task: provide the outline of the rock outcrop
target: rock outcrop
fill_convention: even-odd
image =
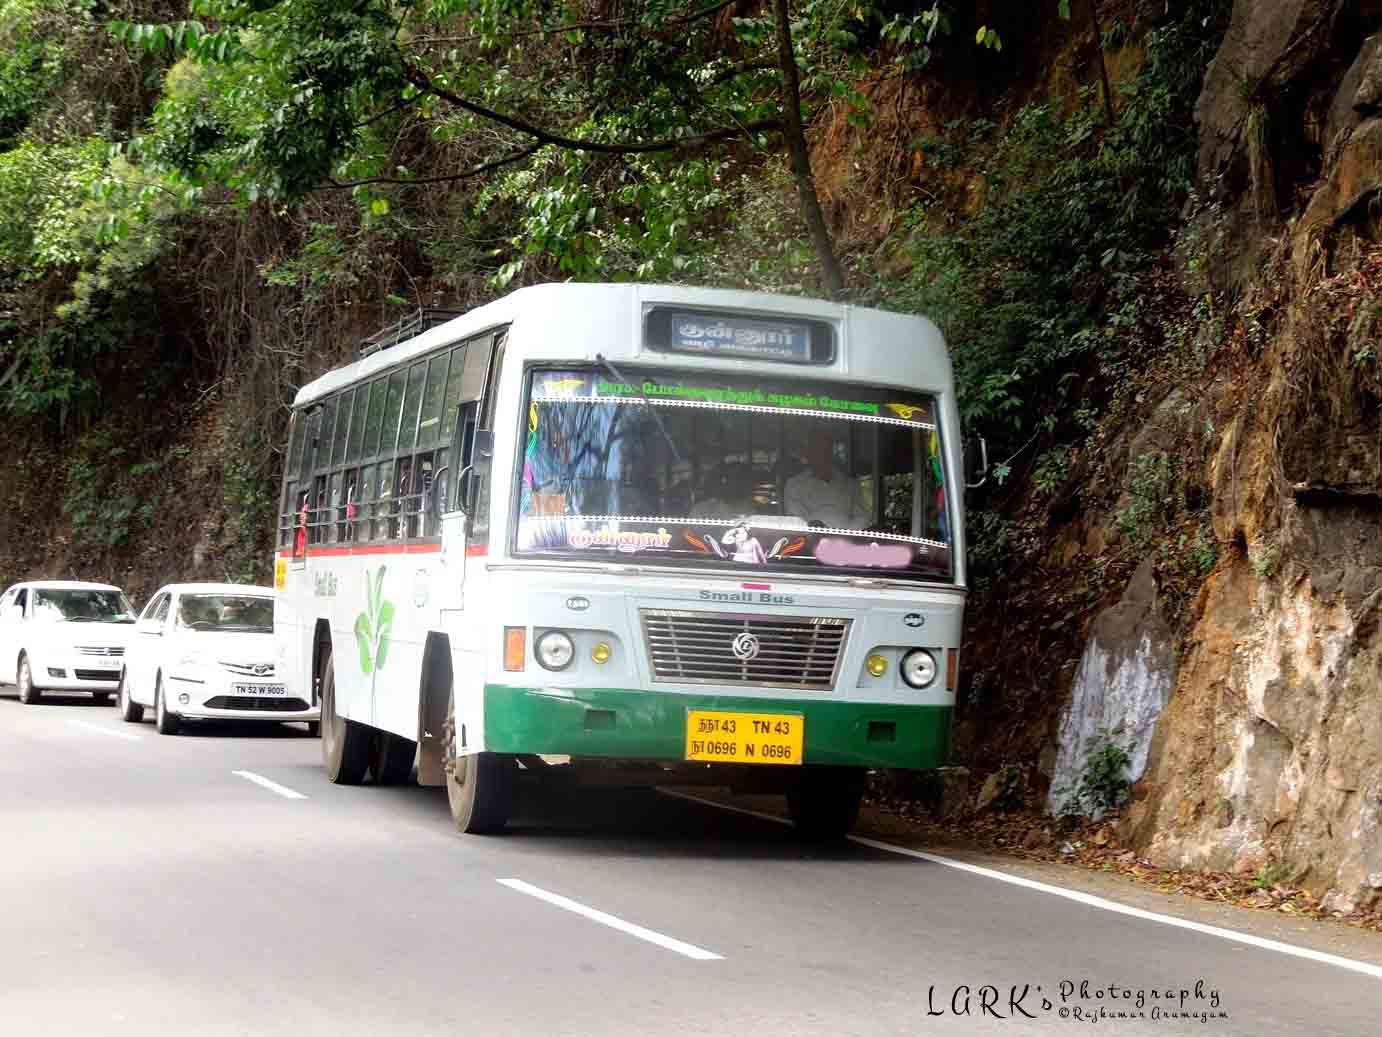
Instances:
[[[1208,391],[1219,441],[1205,473],[1216,540],[1229,548],[1201,590],[1173,692],[1162,713],[1124,833],[1159,864],[1257,872],[1268,864],[1345,910],[1382,902],[1382,497],[1382,50],[1382,5],[1368,0],[1237,0],[1230,32],[1204,83],[1200,175],[1218,205],[1213,240],[1223,262],[1208,264],[1216,289],[1234,303],[1240,327],[1252,323],[1259,334],[1225,346],[1223,361],[1234,376],[1215,380]],[[1256,255],[1253,267],[1234,259]]]

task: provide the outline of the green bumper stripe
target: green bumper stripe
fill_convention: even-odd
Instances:
[[[680,760],[684,758],[686,711],[691,708],[804,714],[805,720],[804,761],[811,764],[927,769],[945,764],[949,748],[952,707],[878,704],[615,689],[543,689],[490,684],[485,688],[485,745],[495,752],[590,756],[626,759]]]

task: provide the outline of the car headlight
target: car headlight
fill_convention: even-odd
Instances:
[[[544,668],[554,671],[565,669],[571,662],[574,657],[574,645],[570,637],[562,631],[552,630],[543,634],[535,641],[534,652],[537,660]]]
[[[927,687],[934,681],[937,674],[937,664],[930,652],[924,649],[914,649],[906,654],[902,660],[901,673],[907,684],[918,689]]]

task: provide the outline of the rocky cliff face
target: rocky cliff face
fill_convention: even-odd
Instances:
[[[1374,906],[1382,899],[1382,497],[1382,4],[1377,0],[1236,0],[1229,34],[1207,75],[1200,103],[1202,205],[1190,220],[1194,251],[1186,264],[1192,290],[1209,293],[1226,317],[1224,342],[1197,394],[1195,431],[1209,449],[1185,461],[1208,491],[1215,541],[1226,546],[1192,606],[1171,693],[1146,748],[1146,765],[1124,824],[1132,843],[1161,865],[1271,873],[1320,893],[1337,909]],[[1156,614],[1145,611],[1101,651],[1130,657],[1160,636]],[[1071,710],[1091,713],[1090,696],[1132,694],[1112,677],[1081,688]],[[1166,664],[1146,681],[1165,680]]]

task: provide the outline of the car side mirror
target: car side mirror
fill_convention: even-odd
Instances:
[[[983,436],[975,435],[965,440],[963,445],[965,477],[966,487],[972,489],[980,487],[986,482],[989,471],[986,442]]]

